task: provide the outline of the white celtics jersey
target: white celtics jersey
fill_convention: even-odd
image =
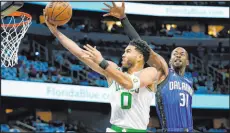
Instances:
[[[124,128],[141,129],[146,130],[149,122],[149,116],[150,106],[154,96],[154,93],[152,92],[147,88],[140,88],[132,92],[129,91],[120,86],[117,82],[113,81],[109,88],[111,93],[110,96],[111,112],[111,116],[110,123],[117,126]],[[133,74],[137,75],[136,76],[140,73],[138,72],[137,72]]]

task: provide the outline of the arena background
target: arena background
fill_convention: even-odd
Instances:
[[[110,107],[108,100],[107,84],[104,78],[87,67],[65,49],[50,32],[45,24],[40,24],[39,18],[47,2],[25,2],[24,6],[19,10],[31,14],[33,19],[32,24],[21,42],[18,54],[19,63],[12,68],[1,67],[1,104],[0,113],[1,131],[8,132],[26,131],[47,132],[52,132],[75,131],[84,133],[93,131],[104,132],[106,127],[110,126],[109,122],[110,114]],[[230,127],[229,118],[230,60],[230,45],[229,41],[230,33],[229,2],[126,2],[127,8],[127,16],[134,27],[144,40],[148,42],[152,49],[161,55],[168,61],[172,49],[178,46],[184,47],[189,53],[190,59],[190,63],[185,75],[194,80],[193,114],[194,126],[195,129],[202,132],[228,132]],[[87,43],[94,45],[99,49],[106,58],[120,64],[120,58],[125,48],[129,41],[128,37],[124,34],[121,23],[116,19],[109,17],[103,18],[104,11],[100,10],[104,6],[102,2],[71,2],[73,9],[73,15],[69,23],[58,28],[66,35],[82,46]],[[155,104],[153,99],[153,106],[151,107],[149,129],[150,132],[156,132],[160,127],[155,108]],[[140,5],[145,6],[151,6],[152,10],[146,11],[139,8]]]

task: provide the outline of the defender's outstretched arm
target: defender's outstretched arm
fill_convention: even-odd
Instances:
[[[124,28],[125,33],[127,34],[130,39],[130,40],[137,39],[141,39],[139,35],[129,21],[125,13],[125,5],[123,0],[121,7],[116,6],[116,5],[113,1],[113,6],[107,5],[109,4],[103,3],[110,9],[102,9],[104,10],[110,12],[102,16],[112,16],[117,18],[120,19],[122,24]],[[154,67],[163,75],[167,76],[168,74],[168,66],[166,62],[163,57],[158,54],[152,50],[151,51],[150,57],[147,63],[152,67]]]

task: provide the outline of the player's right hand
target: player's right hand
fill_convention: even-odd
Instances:
[[[122,2],[122,6],[120,7],[115,4],[115,2],[112,2],[113,6],[111,6],[106,3],[103,4],[105,5],[109,8],[102,8],[102,10],[110,12],[108,13],[103,15],[103,17],[110,16],[117,17],[115,18],[121,19],[125,17],[125,4],[123,0]]]
[[[50,29],[51,33],[55,35],[57,32],[57,25],[55,25],[53,24],[51,19],[48,18],[48,15],[47,17],[44,10],[43,13],[44,17],[45,15],[45,22],[49,29]]]

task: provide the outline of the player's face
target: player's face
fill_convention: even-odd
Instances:
[[[122,56],[122,67],[127,68],[129,68],[135,64],[139,58],[140,53],[137,51],[135,46],[129,45],[128,45],[125,50],[124,54]]]
[[[188,55],[186,50],[183,48],[179,47],[175,49],[172,51],[170,62],[170,63],[174,69],[180,69],[186,67],[186,65],[189,65],[188,59]]]

